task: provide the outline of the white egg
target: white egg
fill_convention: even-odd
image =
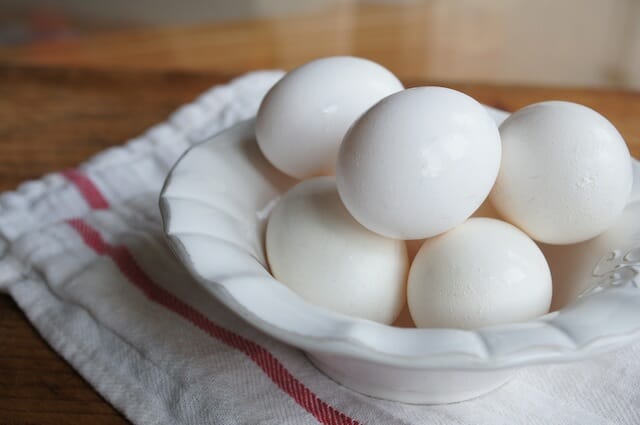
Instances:
[[[590,108],[574,103],[559,101],[552,101],[534,104],[517,111],[504,121],[500,128],[503,145],[503,156],[500,172],[490,199],[501,216],[522,229],[538,241],[554,244],[566,244],[578,242],[594,237],[608,228],[622,211],[629,197],[632,181],[631,159],[627,146],[619,133],[607,119]]]
[[[407,252],[403,241],[386,238],[367,230],[354,220],[341,203],[336,188],[334,177],[317,177],[300,183],[290,189],[278,203],[272,212],[267,226],[266,247],[269,264],[274,277],[311,303],[322,306],[336,312],[389,324],[397,317],[406,299],[406,278],[408,270]]]
[[[542,315],[548,311],[552,294],[551,277],[549,267],[540,249],[526,234],[510,224],[490,218],[471,218],[461,225],[444,234],[426,241],[419,251],[411,266],[408,283],[408,303],[411,315],[418,327],[447,327],[471,329],[497,324],[522,321]]]
[[[320,175],[333,175],[340,144],[350,125],[366,110],[381,99],[403,89],[402,83],[388,70],[375,62],[355,57],[329,57],[310,62],[289,72],[271,89],[261,103],[257,116],[256,127],[256,138],[265,157],[277,168],[286,174],[300,179]]]
[[[346,135],[340,150],[337,168],[337,182],[340,195],[349,212],[363,225],[371,230],[386,236],[402,239],[419,239],[437,235],[463,222],[481,205],[491,189],[499,169],[501,147],[497,126],[484,107],[472,98],[455,90],[439,87],[420,87],[403,91],[385,98],[370,109],[357,120]]]

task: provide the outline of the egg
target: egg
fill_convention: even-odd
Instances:
[[[281,198],[269,217],[266,234],[266,248],[268,260],[273,276],[309,302],[343,314],[364,318],[385,324],[391,324],[399,314],[406,300],[406,279],[408,271],[407,251],[403,241],[386,238],[368,230],[355,221],[344,207],[338,195],[334,177],[316,177],[297,184]]]
[[[484,107],[472,98],[455,90],[439,87],[419,87],[402,91],[387,97],[371,108],[357,120],[346,135],[339,153],[337,168],[337,181],[339,193],[346,207],[356,220],[369,229],[382,235],[402,239],[418,239],[430,237],[446,231],[463,222],[480,206],[489,193],[498,173],[501,153],[501,146],[497,125]]]
[[[503,154],[500,172],[490,199],[501,216],[522,229],[536,240],[551,244],[568,244],[587,240],[605,231],[621,213],[629,198],[632,182],[631,158],[625,142],[614,126],[604,117],[588,107],[564,101],[551,101],[530,105],[514,113],[501,124],[500,129],[503,145]]]
[[[258,144],[266,158],[278,169],[288,175],[300,179],[321,175],[333,175],[339,146],[350,125],[366,110],[381,99],[404,88],[402,84],[389,70],[374,62],[360,58],[339,56],[315,60],[299,67],[286,74],[267,94],[260,105],[256,120],[256,136]]]
[[[408,303],[411,316],[418,327],[444,327],[472,329],[497,324],[522,321],[542,315],[548,311],[552,295],[551,277],[549,267],[540,249],[526,234],[506,222],[489,218],[471,218],[456,228],[442,235],[425,241],[411,265],[408,282]]]

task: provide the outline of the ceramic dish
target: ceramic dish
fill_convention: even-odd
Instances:
[[[166,235],[177,256],[200,284],[249,323],[272,336],[304,351],[317,367],[338,382],[357,391],[376,397],[413,403],[445,403],[473,398],[501,385],[520,367],[535,364],[578,360],[616,348],[640,336],[640,292],[636,283],[637,268],[640,263],[640,204],[637,184],[625,213],[611,230],[593,240],[572,246],[543,248],[549,257],[554,277],[554,309],[559,309],[535,320],[474,330],[399,328],[337,314],[307,303],[269,274],[263,243],[264,228],[270,211],[280,195],[296,182],[274,169],[261,154],[254,139],[254,122],[250,120],[239,124],[190,149],[178,162],[168,177],[160,197],[160,205]],[[639,168],[634,160],[634,172],[637,177]],[[495,113],[498,121],[504,118],[504,114]]]

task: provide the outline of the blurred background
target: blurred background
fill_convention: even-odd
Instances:
[[[349,54],[367,57],[385,65],[406,81],[473,82],[524,85],[611,87],[640,90],[640,0],[434,0],[426,1],[305,0],[186,0],[120,0],[98,1],[74,0],[0,0],[0,60],[6,63],[96,67],[204,71],[233,75],[257,68],[291,68],[319,56]]]

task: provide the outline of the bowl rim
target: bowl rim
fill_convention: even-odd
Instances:
[[[164,234],[173,252],[199,284],[213,296],[254,327],[286,343],[306,351],[352,357],[375,363],[403,368],[472,370],[477,369],[500,369],[533,364],[574,361],[621,347],[640,337],[640,292],[635,284],[624,287],[609,287],[584,297],[564,308],[530,321],[491,326],[475,330],[399,328],[339,314],[313,305],[294,295],[290,298],[294,308],[323,322],[323,326],[300,329],[295,322],[288,326],[273,322],[273,317],[256,315],[249,307],[246,292],[236,290],[237,279],[212,279],[198,271],[191,251],[182,234],[172,232],[172,222],[184,219],[175,207],[175,198],[166,194],[184,174],[183,166],[186,158],[202,149],[214,149],[220,138],[241,139],[254,138],[254,118],[236,124],[190,147],[176,162],[167,176],[159,197],[159,204]],[[592,314],[605,315],[607,320],[604,326],[586,326],[582,320]],[[421,344],[409,345],[410,350],[397,352],[394,346],[396,341],[405,341],[418,340]],[[278,282],[270,276],[241,284],[260,288],[268,279]],[[506,113],[494,110],[496,120],[503,120]],[[634,169],[640,169],[634,159]],[[199,170],[186,170],[195,174]],[[278,283],[286,291],[293,292]],[[619,330],[611,333],[611,327]]]

